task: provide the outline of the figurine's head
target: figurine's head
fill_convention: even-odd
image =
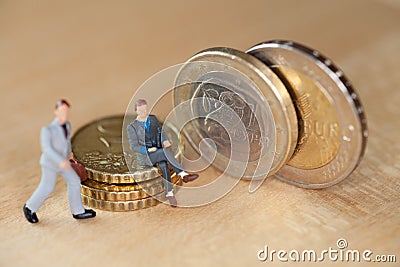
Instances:
[[[137,112],[138,118],[139,119],[143,119],[143,120],[147,118],[148,114],[147,105],[147,101],[144,99],[138,99],[135,103],[134,107],[136,114]]]
[[[58,121],[61,125],[66,123],[68,119],[68,114],[70,106],[70,105],[66,100],[62,99],[58,101],[57,100],[54,113]]]

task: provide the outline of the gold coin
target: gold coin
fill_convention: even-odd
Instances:
[[[160,184],[155,184],[149,187],[144,190],[142,189],[134,191],[120,192],[114,192],[102,190],[97,189],[88,187],[84,185],[81,186],[81,194],[92,198],[97,200],[114,201],[116,202],[121,201],[128,201],[142,199],[150,197],[161,193],[164,191],[163,184],[159,183]]]
[[[84,164],[88,174],[88,178],[101,182],[113,184],[123,184],[147,181],[160,176],[158,169],[154,167],[140,166],[137,162],[134,152],[124,154],[122,144],[122,127],[124,118],[123,114],[99,119],[89,123],[78,129],[72,138],[72,149],[74,153],[74,157],[80,162]],[[180,158],[180,152],[176,145],[181,145],[179,140],[178,133],[171,127],[165,125],[167,135],[173,145],[173,151],[176,157]],[[127,163],[136,171],[130,172]],[[135,119],[132,116],[131,120]]]
[[[282,180],[305,188],[324,188],[335,184],[343,180],[356,168],[365,152],[368,133],[367,128],[367,123],[362,105],[358,96],[351,84],[340,69],[318,51],[306,47],[300,44],[289,41],[270,41],[252,47],[246,52],[259,59],[274,70],[286,85],[293,98],[298,112],[300,129],[299,141],[295,152],[287,165],[283,166],[277,175]]]
[[[113,185],[100,183],[92,180],[92,181],[82,183],[81,194],[98,200],[113,201],[129,201],[141,199],[146,198],[157,195],[165,191],[163,181],[157,178],[153,180],[158,181],[146,187],[141,187],[137,188],[138,184],[132,185]],[[171,177],[171,182],[174,184],[179,184],[180,177],[174,173]]]
[[[160,176],[153,179],[143,182],[136,183],[130,184],[112,184],[100,182],[96,181],[97,180],[88,179],[81,183],[83,185],[92,188],[113,192],[126,192],[138,190],[149,187],[151,186],[162,182],[162,177]]]
[[[81,195],[82,201],[84,205],[94,208],[107,211],[117,211],[115,212],[124,211],[131,211],[148,208],[156,205],[160,202],[157,199],[150,197],[142,199],[130,201],[125,201],[119,202],[100,200],[96,199],[83,195]]]
[[[304,169],[312,169],[321,167],[327,164],[335,158],[339,150],[341,140],[340,131],[340,121],[332,98],[325,91],[320,89],[318,85],[313,80],[303,73],[296,71],[285,66],[271,66],[273,70],[282,74],[281,78],[285,78],[289,85],[288,88],[292,93],[295,105],[300,114],[299,118],[300,132],[298,142],[294,153],[287,163],[288,165]]]
[[[84,205],[94,208],[107,211],[113,211],[117,212],[124,211],[132,211],[151,207],[156,205],[160,203],[156,198],[150,197],[145,198],[136,200],[126,201],[108,201],[94,198],[81,194],[82,201]],[[181,185],[182,181],[179,179],[176,185]]]
[[[257,175],[257,168],[265,168],[267,172],[262,172],[260,176],[273,175],[284,165],[295,149],[298,135],[297,119],[294,106],[289,94],[280,79],[264,64],[252,56],[231,48],[212,48],[200,52],[189,59],[177,75],[176,84],[181,86],[174,90],[174,101],[175,107],[188,100],[203,99],[200,105],[192,106],[193,114],[204,112],[215,113],[217,108],[209,99],[217,99],[235,111],[246,128],[246,132],[228,132],[212,120],[202,119],[193,120],[187,124],[183,131],[189,142],[198,151],[199,143],[208,138],[215,142],[217,153],[213,165],[224,171],[229,163],[235,162],[235,156],[241,157],[241,147],[249,145],[250,154],[248,160],[248,164],[243,176],[245,178],[251,178]],[[264,147],[275,149],[270,153],[260,154]],[[231,151],[233,141],[238,148],[237,151]],[[241,122],[233,121],[228,121],[230,125]],[[237,173],[229,173],[229,174],[237,177]],[[268,140],[272,136],[274,140]],[[177,114],[183,116],[188,114]]]

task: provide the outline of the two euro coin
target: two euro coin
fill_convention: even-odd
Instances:
[[[366,118],[358,95],[343,72],[329,59],[317,51],[295,42],[278,40],[265,42],[254,46],[244,52],[229,48],[213,48],[202,51],[191,57],[184,65],[175,79],[180,86],[175,90],[174,99],[176,106],[188,100],[195,103],[191,108],[193,117],[198,113],[216,114],[219,108],[215,101],[229,107],[236,112],[246,131],[236,135],[236,131],[227,132],[221,125],[206,118],[193,120],[183,131],[192,146],[197,150],[202,139],[210,139],[214,141],[217,156],[213,165],[223,171],[241,151],[232,150],[232,142],[249,146],[248,164],[243,176],[250,179],[256,174],[271,176],[275,174],[284,181],[306,188],[323,188],[336,184],[348,176],[358,165],[364,154],[368,135]],[[189,84],[183,91],[181,84]],[[192,101],[199,98],[203,101]]]

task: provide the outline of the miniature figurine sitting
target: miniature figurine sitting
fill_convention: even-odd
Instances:
[[[157,166],[161,169],[166,191],[166,196],[171,206],[176,208],[177,202],[173,192],[170,172],[168,168],[168,163],[176,173],[179,175],[185,183],[192,181],[198,178],[198,174],[189,174],[184,171],[182,165],[178,162],[167,148],[171,146],[171,144],[161,130],[161,126],[155,115],[148,115],[148,110],[147,101],[143,99],[140,99],[135,102],[134,109],[137,114],[137,118],[131,122],[127,128],[128,137],[131,149],[137,153],[139,153],[143,165],[153,166]]]

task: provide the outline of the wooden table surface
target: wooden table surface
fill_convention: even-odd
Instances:
[[[362,251],[368,249],[375,255],[397,255],[397,263],[358,263],[357,266],[399,266],[400,258],[400,141],[400,77],[400,2],[395,0],[308,1],[202,1],[0,1],[0,59],[1,121],[0,144],[2,155],[0,166],[0,266],[222,266],[292,266],[291,262],[259,262],[256,253],[267,245],[270,249],[295,250],[336,248],[338,238],[346,238],[349,249]],[[115,213],[98,210],[96,219],[75,221],[69,211],[65,182],[59,177],[56,189],[38,212],[40,223],[32,226],[23,218],[22,207],[37,186],[41,176],[39,135],[41,127],[53,120],[53,105],[58,98],[67,98],[72,104],[70,119],[74,130],[94,119],[124,112],[135,90],[151,75],[169,66],[183,62],[190,56],[203,49],[216,46],[226,46],[244,50],[257,43],[273,39],[291,39],[318,49],[334,60],[350,78],[362,99],[369,122],[370,136],[365,158],[355,172],[340,184],[324,190],[305,190],[270,178],[256,193],[248,194],[248,182],[242,181],[226,197],[209,205],[197,208],[172,208],[163,204],[137,212]],[[315,266],[339,266],[351,263],[326,261]],[[217,171],[210,169],[202,175],[214,175]]]

